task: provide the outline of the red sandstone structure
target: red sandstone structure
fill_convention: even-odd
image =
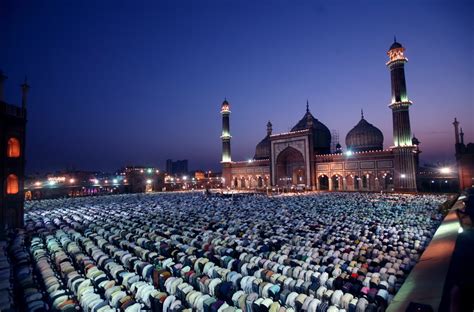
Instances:
[[[9,104],[4,100],[4,86],[7,76],[0,70],[0,184],[1,188],[0,197],[0,235],[2,235],[5,228],[13,228],[23,226],[24,202],[24,179],[25,161],[26,111],[27,96],[29,88],[26,79],[21,86],[22,96],[22,102],[21,107]]]
[[[223,144],[222,161],[222,174],[225,187],[233,189],[246,189],[273,188],[344,191],[403,191],[412,192],[417,190],[416,177],[419,150],[418,145],[419,141],[411,135],[409,109],[412,104],[407,95],[404,68],[407,59],[404,54],[405,48],[395,40],[387,53],[389,59],[386,65],[390,71],[392,95],[389,107],[392,111],[394,144],[388,149],[383,149],[383,133],[365,119],[362,112],[360,122],[346,135],[346,151],[338,143],[336,150],[331,153],[331,133],[325,125],[312,115],[307,102],[305,114],[288,133],[272,134],[272,123],[267,123],[267,135],[257,144],[254,159],[246,161],[232,161],[230,147],[230,103],[226,100],[222,103],[221,110],[223,121],[222,140]]]

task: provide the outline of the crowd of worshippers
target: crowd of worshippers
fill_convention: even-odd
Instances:
[[[270,312],[369,311],[384,311],[425,249],[443,218],[437,207],[447,199],[443,196],[423,195],[336,193],[270,197],[259,195],[219,198],[196,193],[170,194],[109,195],[102,197],[48,200],[29,202],[25,210],[25,227],[11,235],[9,245],[2,249],[9,258],[17,310],[32,311],[84,311],[88,312],[127,311]]]

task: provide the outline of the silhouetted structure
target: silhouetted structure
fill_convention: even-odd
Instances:
[[[179,160],[173,161],[172,159],[168,159],[166,162],[166,172],[170,175],[180,175],[187,174],[188,172],[188,160]]]
[[[0,213],[1,217],[0,226],[0,235],[3,235],[5,228],[23,227],[24,200],[24,194],[25,146],[27,112],[26,105],[29,86],[25,77],[25,82],[21,85],[22,99],[22,103],[20,107],[7,103],[4,98],[4,83],[7,78],[0,70],[0,184],[1,188],[0,197]]]
[[[459,179],[459,185],[461,190],[474,186],[474,143],[464,144],[464,134],[462,130],[459,133],[459,123],[455,117],[453,124],[455,132],[455,155],[457,163]]]

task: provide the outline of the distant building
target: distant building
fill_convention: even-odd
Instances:
[[[454,165],[434,165],[426,164],[419,167],[417,174],[417,185],[419,191],[428,192],[453,193],[458,191],[459,187],[458,173]]]
[[[13,228],[23,226],[24,202],[24,192],[25,152],[25,144],[27,115],[26,103],[29,86],[26,81],[21,85],[22,99],[22,103],[21,107],[9,104],[4,100],[4,83],[7,78],[0,70],[0,184],[1,188],[0,195],[0,236],[6,228]]]
[[[173,161],[172,159],[168,159],[166,162],[166,172],[170,175],[183,175],[188,173],[188,160],[179,160]]]
[[[122,172],[126,179],[129,186],[129,191],[133,193],[162,191],[164,185],[164,180],[165,174],[157,168],[152,167],[132,166],[127,166]]]
[[[27,200],[32,199],[41,199],[56,198],[73,197],[92,196],[125,193],[129,192],[129,185],[127,180],[123,175],[106,174],[97,172],[81,171],[62,171],[40,175],[28,176],[25,180],[25,197]]]
[[[456,159],[459,178],[459,185],[461,190],[463,190],[470,187],[474,187],[474,143],[464,144],[464,134],[461,127],[460,133],[459,130],[459,123],[456,118],[453,123],[455,132],[455,155]]]
[[[384,137],[381,131],[366,120],[363,114],[358,122],[346,136],[347,151],[343,152],[337,136],[333,139],[330,130],[310,112],[308,102],[304,116],[286,133],[272,134],[272,124],[268,122],[266,136],[257,144],[254,158],[246,161],[232,161],[231,152],[230,116],[231,112],[229,102],[225,99],[221,106],[222,124],[222,159],[222,177],[226,187],[240,189],[275,188],[344,191],[402,191],[413,192],[417,191],[416,179],[418,148],[418,140],[412,137],[409,112],[412,103],[408,97],[405,78],[405,63],[409,60],[404,56],[405,48],[395,40],[387,52],[389,58],[386,64],[390,72],[392,94],[389,106],[392,116],[394,144],[387,149],[382,148]]]

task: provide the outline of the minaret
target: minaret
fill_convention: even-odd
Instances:
[[[27,77],[25,76],[24,84],[20,85],[22,93],[22,108],[25,109],[26,107],[27,99],[27,95],[30,88],[30,87],[27,82]]]
[[[392,92],[391,102],[389,106],[392,111],[393,123],[393,131],[394,145],[392,149],[395,155],[395,159],[394,168],[395,166],[394,186],[397,191],[416,191],[416,175],[414,155],[415,148],[412,144],[412,139],[409,114],[409,108],[412,104],[407,95],[404,67],[408,60],[404,55],[405,48],[394,39],[394,42],[387,53],[389,60],[386,64],[390,71],[391,77],[391,94]]]
[[[457,118],[455,118],[453,124],[455,132],[455,144],[459,144],[459,121],[458,123]]]
[[[231,147],[230,142],[231,138],[230,131],[230,106],[227,100],[225,99],[222,104],[221,106],[222,122],[222,133],[221,137],[222,141],[222,158],[221,163],[230,163],[231,161]]]

